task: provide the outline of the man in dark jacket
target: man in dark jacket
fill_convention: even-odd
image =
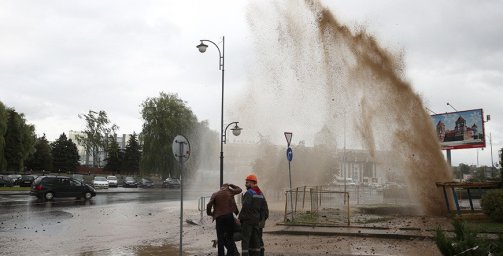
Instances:
[[[243,196],[242,203],[242,207],[239,218],[241,224],[242,242],[241,240],[242,248],[242,256],[254,255],[258,255],[263,252],[263,241],[261,246],[260,224],[265,222],[265,220],[268,216],[268,207],[264,196],[257,184],[258,183],[256,175],[250,174],[245,179],[247,191]]]
[[[233,230],[235,221],[234,218],[233,213],[239,214],[234,196],[242,192],[241,188],[233,184],[229,184],[225,183],[217,192],[213,193],[207,205],[207,214],[216,220],[216,226],[218,246],[218,256],[225,256],[224,245],[227,249],[227,255],[233,256],[238,254],[239,256],[236,245],[233,239]]]

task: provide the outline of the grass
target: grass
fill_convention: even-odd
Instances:
[[[32,188],[30,187],[0,187],[0,191],[28,191]]]
[[[293,222],[294,223],[317,223],[319,220],[319,216],[316,214],[306,213],[308,214],[298,214],[295,218]]]
[[[467,227],[480,233],[486,232],[497,233],[503,233],[503,222],[496,222],[489,219],[485,220],[467,220],[466,223]]]

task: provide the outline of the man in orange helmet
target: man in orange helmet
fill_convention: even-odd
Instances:
[[[264,250],[261,232],[261,228],[268,217],[268,208],[266,200],[261,190],[257,185],[258,181],[256,175],[250,173],[245,180],[245,185],[247,190],[243,196],[242,201],[242,208],[239,217],[241,224],[242,242],[241,240],[242,250],[242,256],[255,255],[264,255]]]

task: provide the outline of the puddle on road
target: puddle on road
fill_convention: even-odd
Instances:
[[[131,247],[110,249],[95,251],[84,252],[78,255],[83,256],[94,256],[123,255],[146,256],[161,256],[159,255],[168,256],[174,256],[179,255],[179,247],[170,245],[159,245],[161,246],[153,245],[144,245],[142,246],[135,246]],[[189,255],[184,253],[183,255]]]

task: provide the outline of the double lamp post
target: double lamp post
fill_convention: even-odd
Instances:
[[[221,83],[222,81],[221,91],[222,95],[221,96],[221,117],[220,150],[220,188],[223,184],[223,144],[226,143],[226,131],[232,124],[236,125],[231,129],[235,136],[239,136],[242,129],[238,125],[239,122],[232,122],[228,124],[224,131],[224,44],[224,37],[222,37],[222,52],[217,44],[210,40],[200,40],[200,44],[196,46],[202,54],[205,52],[208,46],[205,42],[213,44],[217,49],[219,53],[219,69],[222,73]]]

